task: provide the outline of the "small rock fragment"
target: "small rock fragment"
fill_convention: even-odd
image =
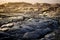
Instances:
[[[5,24],[0,27],[2,28],[10,28],[14,26],[14,23],[7,23],[9,24]]]

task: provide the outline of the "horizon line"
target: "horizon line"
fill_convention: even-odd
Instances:
[[[5,4],[5,3],[19,3],[19,2],[3,2],[3,3],[0,2],[1,4]],[[36,4],[36,3],[42,3],[42,2],[30,3],[30,2],[25,2],[25,3]],[[60,3],[47,3],[47,4],[60,4]],[[44,3],[44,2],[43,2]]]

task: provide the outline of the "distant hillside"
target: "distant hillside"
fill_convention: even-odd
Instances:
[[[27,6],[25,7],[29,6],[32,6],[32,4],[23,2],[8,2],[10,3],[1,4],[3,5],[10,6],[14,5],[15,6],[22,6],[20,7],[24,6],[22,7]]]
[[[32,11],[36,11],[41,10],[42,11],[47,10],[52,7],[52,8],[56,8],[60,7],[60,4],[53,4],[41,3],[36,3],[34,4],[22,2],[13,2],[15,3],[9,2],[11,3],[5,3],[1,5],[0,6],[0,12],[5,12],[3,13],[7,12],[5,13],[10,12],[21,12]]]

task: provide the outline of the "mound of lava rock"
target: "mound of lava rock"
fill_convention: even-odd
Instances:
[[[27,20],[24,20],[24,21],[12,22],[12,24],[10,23],[10,25],[9,26],[7,26],[9,23],[5,25],[3,25],[0,28],[3,29],[5,28],[7,30],[3,31],[3,30],[0,30],[0,40],[53,40],[55,35],[54,31],[58,29],[58,21],[53,19],[49,19],[49,18],[40,18],[40,19],[34,19],[34,18],[31,18]],[[6,28],[7,28],[7,29]]]

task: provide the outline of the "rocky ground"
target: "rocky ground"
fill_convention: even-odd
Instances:
[[[59,26],[59,21],[55,18],[56,19],[43,16],[39,16],[38,14],[32,14],[34,15],[30,14],[24,14],[20,16],[4,17],[1,19],[0,20],[0,40],[60,40],[58,37],[60,37],[60,36],[59,29],[60,31]],[[59,36],[56,35],[59,34]],[[1,17],[2,17],[2,16],[1,15]]]
[[[44,10],[40,10],[39,8],[37,11],[31,11],[29,12],[29,11],[23,12],[23,13],[12,13],[12,12],[8,12],[7,11],[5,13],[0,13],[0,40],[60,40],[60,5],[58,5],[58,6],[55,5],[55,6],[52,5],[52,7],[49,6],[47,6],[44,4],[45,6],[41,8],[44,9]],[[48,7],[48,9],[46,9]],[[55,6],[57,6],[55,7]],[[4,8],[4,7],[3,8]],[[46,7],[46,8],[45,7]],[[12,9],[11,9],[12,10]],[[46,9],[46,10],[45,10]],[[9,10],[8,10],[9,11]],[[14,10],[13,11],[14,11]]]

